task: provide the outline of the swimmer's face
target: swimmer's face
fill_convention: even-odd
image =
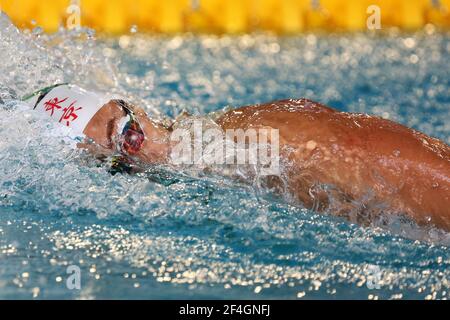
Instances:
[[[108,156],[117,152],[116,147],[113,141],[118,134],[118,129],[120,121],[126,116],[126,112],[116,102],[111,101],[100,109],[88,124],[84,132],[86,136],[92,140],[95,144],[84,144],[79,146],[96,154],[100,154]],[[134,156],[148,163],[159,163],[164,162],[167,158],[169,146],[167,141],[168,133],[166,129],[156,124],[148,117],[143,109],[133,107],[133,111],[138,122],[145,136],[145,139],[139,152]]]
[[[115,103],[111,101],[100,109],[90,121],[83,133],[95,143],[95,147],[101,149],[105,153],[112,153],[114,147],[112,139],[117,133],[117,125],[120,120],[125,116],[124,111]]]

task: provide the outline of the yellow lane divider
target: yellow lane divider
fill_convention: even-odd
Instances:
[[[53,32],[62,26],[67,27],[68,20],[73,28],[73,21],[80,21],[81,25],[112,34],[128,33],[133,27],[141,31],[169,33],[188,32],[239,33],[262,30],[288,34],[320,29],[325,30],[359,31],[367,29],[367,19],[372,14],[368,8],[375,5],[379,10],[382,28],[395,26],[403,29],[412,30],[420,28],[429,23],[445,28],[450,28],[450,0],[273,0],[106,0],[53,0],[49,1],[35,0],[0,0],[0,9],[8,14],[19,27],[25,28],[42,27],[49,32]]]

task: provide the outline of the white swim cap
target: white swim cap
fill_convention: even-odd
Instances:
[[[54,120],[72,129],[75,134],[83,134],[83,133],[89,122],[100,109],[111,100],[111,97],[108,98],[103,95],[87,91],[75,85],[63,84],[41,90],[24,100],[32,108],[46,114]]]

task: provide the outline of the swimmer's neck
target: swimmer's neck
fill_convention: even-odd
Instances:
[[[169,164],[172,150],[179,143],[171,140],[171,136],[174,126],[181,121],[192,116],[192,115],[184,111],[177,117],[173,120],[171,126],[168,127],[157,122],[141,113],[139,119],[146,137],[141,154],[137,157],[146,163],[157,164]]]
[[[153,164],[165,164],[169,163],[170,156],[172,147],[170,140],[170,130],[164,126],[156,122],[149,118],[144,118],[144,120],[140,123],[144,131],[145,135],[145,140],[141,151],[138,155],[138,158],[142,161]]]

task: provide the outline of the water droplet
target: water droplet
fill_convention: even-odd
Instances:
[[[38,297],[40,292],[40,288],[38,287],[36,287],[32,289],[32,292],[33,298],[37,298]]]
[[[88,39],[94,39],[95,37],[95,30],[91,29],[88,29],[86,32]]]
[[[416,41],[412,38],[406,38],[403,42],[405,46],[406,47],[410,49],[415,47],[416,43]]]
[[[43,28],[41,27],[35,27],[32,32],[34,36],[35,35],[38,36],[42,34],[43,32]]]
[[[132,25],[130,29],[130,33],[137,33],[138,32],[138,28],[137,25]]]
[[[306,147],[308,150],[312,150],[316,149],[317,145],[317,143],[313,140],[311,140],[307,142]]]
[[[417,55],[413,54],[414,55],[411,55],[409,59],[412,64],[415,64],[419,62],[419,57]]]

